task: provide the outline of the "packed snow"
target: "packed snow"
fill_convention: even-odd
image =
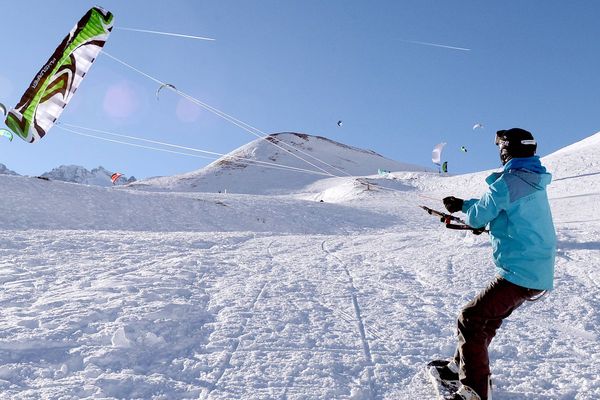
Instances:
[[[117,188],[94,186],[0,174],[3,197],[0,207],[0,327],[0,399],[431,399],[434,394],[423,368],[430,359],[451,356],[455,343],[455,320],[461,307],[494,277],[488,236],[449,230],[416,206],[422,204],[440,209],[443,196],[476,197],[486,188],[483,180],[490,171],[458,176],[445,176],[411,167],[388,168],[362,150],[331,146],[327,140],[309,138],[314,155],[348,174],[330,171],[334,177],[254,167],[200,170],[181,177],[160,178]],[[549,192],[558,238],[556,289],[539,301],[526,304],[509,317],[490,346],[495,399],[600,399],[600,271],[597,254],[600,247],[600,168],[597,157],[600,146],[600,133],[541,159],[555,176]],[[275,148],[270,155],[280,164],[296,163]],[[358,161],[361,170],[351,170],[341,159]],[[393,171],[383,176],[377,175],[377,167]]]

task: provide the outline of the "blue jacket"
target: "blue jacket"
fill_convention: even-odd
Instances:
[[[504,167],[502,172],[492,174],[486,178],[490,190],[484,194],[481,199],[471,199],[464,202],[462,210],[466,215],[465,221],[468,225],[478,228],[489,224],[490,236],[493,249],[493,256],[499,275],[517,285],[528,288],[543,290],[553,289],[553,282],[556,245],[556,236],[546,191],[546,187],[551,181],[551,176],[541,164],[538,156],[511,159]]]

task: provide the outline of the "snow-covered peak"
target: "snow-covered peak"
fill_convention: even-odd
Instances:
[[[113,185],[111,178],[112,174],[116,171],[109,171],[102,167],[95,168],[90,171],[81,166],[73,165],[61,165],[61,166],[43,174],[40,176],[54,180],[107,187]],[[115,182],[115,185],[122,185],[136,181],[134,177],[129,178],[122,176]]]
[[[227,192],[251,194],[276,194],[297,192],[309,185],[325,177],[364,176],[376,174],[379,169],[390,171],[427,171],[424,167],[399,162],[388,159],[372,151],[349,146],[323,137],[291,132],[273,134],[253,141],[235,150],[204,168],[186,174],[150,179],[133,183],[130,187],[149,190],[187,191],[200,192]]]
[[[7,175],[18,175],[17,173],[7,168],[5,165],[0,163],[0,174]]]

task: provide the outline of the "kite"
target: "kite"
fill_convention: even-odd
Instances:
[[[11,131],[4,129],[0,129],[0,136],[8,137],[9,141],[12,141],[13,137],[13,133]]]
[[[441,165],[441,154],[443,149],[446,144],[446,142],[442,142],[442,143],[437,144],[434,148],[432,152],[432,162],[437,165]]]
[[[118,172],[116,172],[111,175],[111,180],[113,184],[114,185],[118,179],[122,176],[122,174]]]
[[[467,148],[465,146],[461,146],[460,149],[461,151],[466,153],[467,152]]]
[[[337,125],[339,126],[337,127],[341,127],[343,126],[343,122],[342,120],[338,120]]]
[[[447,165],[448,163],[446,160],[442,165],[441,169],[443,173],[447,173],[448,171]]]
[[[63,110],[72,98],[83,79],[104,45],[113,27],[113,14],[99,7],[93,7],[83,16],[55,50],[51,57],[36,75],[16,106],[8,112],[5,122],[10,129],[25,141],[32,143],[42,138],[56,122]]]
[[[177,88],[173,85],[168,83],[164,83],[166,84],[163,84],[158,88],[156,92],[156,97],[158,101],[159,99],[159,93],[163,87],[169,87],[173,89],[175,91],[177,91]]]
[[[479,129],[483,129],[484,127],[484,125],[480,123],[476,123],[473,127],[472,129],[474,130]]]
[[[0,103],[0,109],[2,112],[5,117],[7,113],[7,111],[6,106],[3,105],[5,104]]]

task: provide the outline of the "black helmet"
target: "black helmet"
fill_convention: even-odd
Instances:
[[[495,144],[499,147],[502,164],[504,166],[511,158],[523,158],[532,156],[536,153],[537,144],[532,134],[524,129],[518,128],[514,128],[510,129],[497,131]]]

